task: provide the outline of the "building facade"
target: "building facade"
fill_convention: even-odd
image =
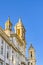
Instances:
[[[12,31],[12,24],[10,20],[11,19],[8,19],[5,24],[5,29],[3,30],[0,26],[0,65],[36,65],[35,51],[35,50],[32,45],[31,43],[30,47],[28,51],[29,53],[29,57],[27,59],[26,54],[26,44],[25,33],[26,31],[24,27],[21,19],[20,18],[18,22],[14,27],[14,31]]]

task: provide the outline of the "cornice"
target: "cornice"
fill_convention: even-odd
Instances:
[[[36,62],[36,59],[27,59],[30,61],[31,60]]]

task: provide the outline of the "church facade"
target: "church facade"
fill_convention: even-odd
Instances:
[[[21,19],[20,18],[18,22],[14,27],[14,31],[12,31],[12,24],[10,20],[11,19],[8,19],[5,24],[5,30],[3,30],[0,26],[0,65],[36,65],[35,51],[35,50],[32,45],[32,43],[30,46],[28,51],[29,53],[29,57],[27,59],[26,54],[26,44],[25,33],[26,31],[23,24]]]

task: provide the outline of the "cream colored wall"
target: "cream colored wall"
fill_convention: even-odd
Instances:
[[[8,43],[6,42],[5,41],[2,37],[0,37],[0,41],[3,39],[4,43],[4,51],[3,49],[4,53],[3,57],[0,53],[0,59],[4,61],[4,65],[7,63],[7,64],[12,65],[17,65],[23,61],[26,62],[25,58],[20,54],[13,49],[12,46],[9,45],[9,59],[7,59],[6,55],[7,57],[6,53],[7,55],[7,47]],[[14,62],[12,64],[12,49],[14,52]],[[1,45],[1,41],[0,43]]]

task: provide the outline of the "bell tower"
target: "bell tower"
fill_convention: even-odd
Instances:
[[[20,42],[19,44],[21,49],[19,50],[25,55],[26,48],[25,50],[26,46],[26,42],[25,37],[25,29],[22,22],[21,18],[19,18],[18,22],[15,26],[14,29],[15,27],[15,34],[17,34],[18,38],[19,36],[20,41],[22,41],[22,43]]]
[[[12,23],[10,21],[10,17],[8,17],[8,19],[6,23],[5,24],[5,32],[9,37],[12,30]]]
[[[35,54],[35,50],[32,45],[31,43],[29,50],[29,64],[27,65],[36,65],[36,61]]]
[[[19,20],[17,24],[15,26],[15,33],[21,38],[19,39],[25,40],[25,29],[22,23],[22,21],[19,17]]]

